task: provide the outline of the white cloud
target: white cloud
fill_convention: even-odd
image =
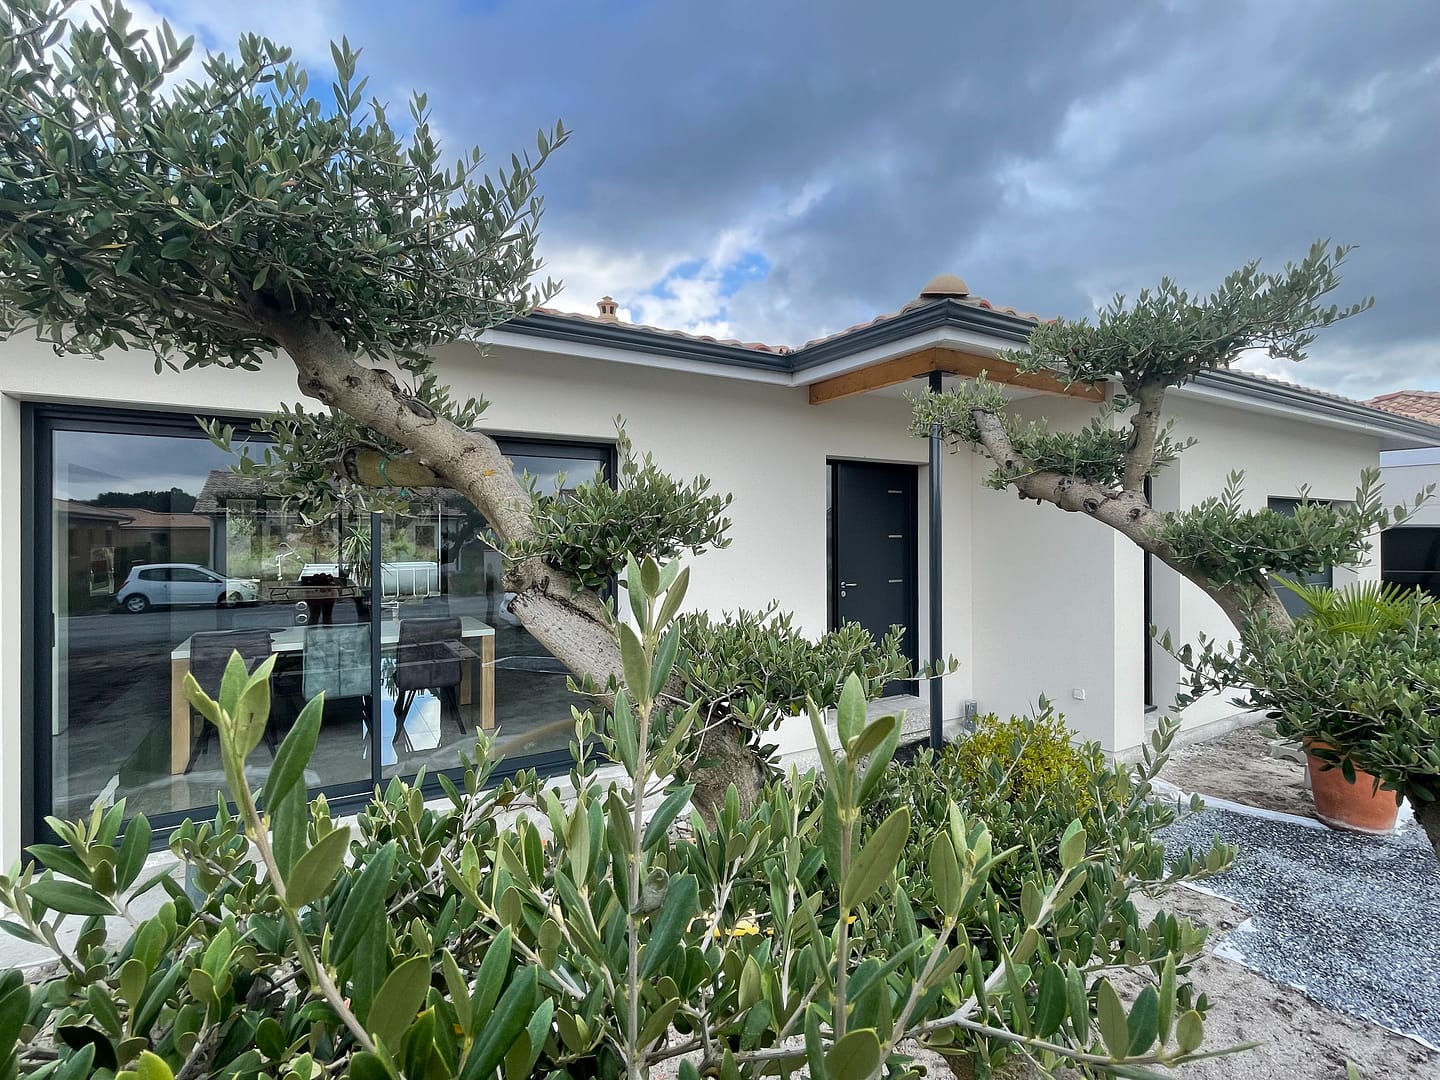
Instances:
[[[178,33],[194,33],[202,50],[233,53],[237,40],[248,32],[268,37],[295,50],[295,58],[303,63],[330,62],[330,42],[343,36],[347,18],[337,0],[249,0],[241,3],[207,0],[164,0],[148,9],[169,19]]]
[[[830,189],[825,179],[814,180],[774,193],[751,207],[742,220],[718,233],[707,249],[699,251],[619,252],[594,246],[567,246],[563,237],[542,239],[541,246],[549,272],[564,280],[564,290],[550,305],[561,310],[595,315],[598,298],[609,295],[618,301],[620,319],[710,337],[755,339],[763,332],[759,326],[739,323],[729,315],[730,300],[737,290],[733,274],[748,258],[766,253],[768,233],[804,216]],[[765,288],[763,280],[746,285],[746,289]]]
[[[1352,343],[1315,346],[1307,360],[1297,365],[1290,365],[1291,373],[1286,377],[1306,385],[1324,387],[1342,395],[1364,400],[1381,394],[1404,389],[1440,390],[1440,339],[1414,339],[1382,344]]]

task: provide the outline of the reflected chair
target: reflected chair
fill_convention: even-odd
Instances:
[[[191,639],[189,666],[190,672],[204,691],[213,698],[218,698],[223,675],[232,653],[238,651],[248,670],[271,655],[271,632],[268,628],[195,633]],[[190,714],[193,733],[198,719],[199,727],[192,743],[192,751],[184,773],[190,773],[200,757],[209,746],[213,725],[192,708]],[[265,738],[273,756],[278,746],[272,725],[267,723]]]
[[[442,719],[449,715],[463,734],[466,729],[460,713],[459,694],[462,677],[462,654],[453,647],[461,642],[461,618],[456,616],[400,619],[396,656],[395,688],[397,693],[395,708],[397,728],[402,726],[418,691],[431,692],[440,701]]]
[[[371,714],[371,626],[367,623],[305,627],[302,652],[302,693],[307,701],[324,692],[328,701],[359,697],[367,720]]]

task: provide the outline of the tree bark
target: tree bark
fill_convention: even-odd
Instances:
[[[1416,820],[1425,832],[1437,859],[1440,859],[1440,799],[1423,800],[1411,797],[1410,801]]]
[[[998,416],[986,410],[976,409],[971,413],[986,453],[1001,467],[1022,497],[1049,502],[1069,512],[1082,513],[1109,526],[1204,590],[1221,608],[1238,631],[1256,614],[1266,613],[1279,628],[1288,629],[1292,622],[1268,580],[1257,574],[1247,581],[1220,584],[1209,579],[1203,572],[1178,557],[1160,537],[1164,517],[1150,506],[1141,489],[1116,491],[1054,470],[1032,470],[1026,460],[1016,451]]]
[[[702,737],[698,753],[703,765],[696,768],[690,778],[695,785],[692,802],[706,820],[713,824],[719,809],[724,805],[728,788],[733,784],[736,788],[742,812],[755,805],[764,783],[764,771],[750,746],[747,732],[733,721],[726,718],[709,728]]]
[[[512,542],[533,537],[529,497],[514,475],[513,468],[493,439],[479,432],[463,430],[406,395],[389,373],[360,365],[328,325],[302,315],[270,315],[265,324],[296,365],[300,392],[351,416],[383,436],[411,449],[414,460],[409,467],[420,466],[473,503],[501,539]],[[504,584],[517,595],[511,608],[530,632],[576,674],[590,674],[602,682],[624,670],[601,600],[592,591],[576,589],[568,577],[536,557],[508,564]]]
[[[1133,431],[1125,456],[1125,466],[1122,481],[1123,490],[1134,492],[1143,492],[1145,479],[1153,470],[1156,444],[1159,429],[1165,388],[1163,384],[1141,383],[1135,390],[1133,395],[1137,403],[1137,410],[1131,421]]]
[[[534,537],[529,496],[514,475],[513,467],[493,439],[483,433],[461,429],[403,392],[389,372],[361,365],[327,324],[302,314],[270,313],[263,320],[266,329],[296,364],[300,392],[350,416],[411,452],[384,469],[386,483],[413,487],[436,482],[460,492],[482,514],[500,539],[511,542]],[[623,677],[623,666],[605,606],[593,591],[580,589],[567,576],[537,557],[506,564],[505,585],[516,595],[509,608],[536,640],[577,676],[592,676],[599,684]],[[752,807],[763,783],[763,771],[742,730],[726,722],[707,734],[703,754],[714,763],[694,769],[695,803],[706,813],[723,804],[727,787],[735,783],[744,809]],[[357,455],[345,464],[363,477],[374,464]]]

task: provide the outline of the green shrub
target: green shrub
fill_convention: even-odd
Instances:
[[[1353,779],[1356,769],[1365,770],[1408,799],[1438,858],[1440,854],[1440,606],[1422,593],[1379,588],[1372,585],[1334,591],[1298,590],[1312,605],[1312,611],[1289,627],[1259,618],[1246,625],[1237,642],[1220,643],[1201,636],[1197,648],[1186,646],[1173,652],[1188,671],[1189,686],[1176,703],[1182,707],[1208,694],[1226,694],[1237,707],[1266,713],[1283,738],[1327,744],[1314,752]]]
[[[952,832],[957,811],[968,822],[983,822],[995,850],[1005,855],[988,875],[988,888],[962,916],[978,964],[1004,964],[1004,952],[1040,906],[1045,883],[1064,873],[1067,841],[1078,832],[1098,840],[1089,851],[1079,902],[1064,921],[1042,930],[1043,952],[1087,967],[1117,956],[1161,983],[1179,976],[1178,1008],[1204,1010],[1206,1002],[1183,981],[1206,936],[1205,930],[1163,911],[1142,924],[1131,898],[1137,890],[1156,895],[1177,881],[1205,877],[1227,867],[1234,851],[1218,844],[1211,852],[1168,852],[1156,834],[1176,818],[1173,804],[1155,799],[1151,782],[1164,766],[1179,725],[1168,717],[1151,736],[1136,766],[1110,762],[1095,742],[1074,746],[1062,717],[1043,699],[1035,717],[982,718],[975,733],[950,744],[937,754],[926,749],[888,771],[864,811],[867,829],[873,829],[899,807],[909,808],[914,826],[897,869],[918,914],[932,903],[938,887],[932,850],[938,838]],[[877,914],[870,930],[876,942],[904,935],[909,912],[900,907]],[[1003,1040],[978,1040],[996,1065],[1010,1053]],[[1044,979],[1024,989],[1026,1000],[1038,1006]]]
[[[1018,912],[1023,882],[1037,874],[1052,874],[1060,868],[1058,841],[1074,820],[1088,830],[1113,836],[1127,851],[1143,853],[1144,875],[1136,883],[1147,888],[1148,877],[1165,878],[1164,849],[1152,835],[1174,819],[1174,810],[1151,798],[1151,781],[1167,761],[1176,726],[1167,720],[1145,746],[1142,762],[1134,767],[1110,762],[1096,742],[1074,745],[1063,717],[1043,698],[1036,715],[1000,720],[993,716],[982,717],[973,733],[945,746],[939,754],[922,747],[910,761],[895,766],[883,780],[873,803],[864,809],[868,822],[876,822],[898,805],[911,806],[917,826],[908,860],[920,866],[930,837],[948,825],[948,805],[952,800],[967,814],[984,821],[998,849],[1016,849],[1016,856],[991,874],[998,901]]]
[[[687,700],[700,703],[705,714],[719,718],[726,715],[759,730],[770,726],[781,716],[796,715],[810,703],[823,710],[836,706],[845,674],[860,676],[867,699],[875,699],[888,682],[913,677],[912,665],[901,650],[902,628],[896,627],[878,641],[861,625],[851,622],[812,640],[794,625],[793,615],[772,604],[759,611],[741,610],[714,618],[704,612],[688,613],[679,618],[680,653],[675,672]]]
[[[1094,773],[1094,762],[1072,744],[1071,734],[1062,714],[1055,713],[1048,703],[1042,702],[1040,715],[1033,717],[1013,717],[1003,721],[992,713],[978,719],[975,730],[947,749],[946,754],[960,780],[970,789],[993,787],[997,795],[1011,796],[1022,799],[1047,792],[1063,784],[1083,789]]]
[[[1043,840],[1056,859],[1028,867],[1017,905],[1000,903],[996,872],[1027,854],[998,847],[981,817],[947,799],[942,819],[899,805],[872,826],[860,814],[879,792],[900,737],[897,717],[867,718],[862,679],[850,676],[837,702],[838,752],[831,750],[819,709],[807,709],[821,749],[822,769],[766,788],[755,812],[743,815],[733,794],[711,824],[693,813],[689,840],[670,829],[694,789],[675,780],[686,730],[697,722],[698,705],[667,716],[659,694],[675,664],[686,573],[648,561],[626,567],[636,623],[616,627],[626,675],[603,732],[578,712],[568,796],[528,775],[492,789],[494,762],[482,732],[477,763],[432,807],[416,785],[393,779],[353,825],[334,820],[323,798],[307,803],[303,776],[320,731],[322,699],[310,702],[282,743],[262,791],[249,790],[244,766],[268,725],[270,660],[249,673],[235,655],[215,701],[187,679],[187,697],[217,729],[234,811],[222,802],[212,823],[184,823],[170,844],[200,888],[193,896],[168,874],[141,879],[151,828],[117,807],[74,825],[55,822],[61,843],[29,849],[41,861],[0,880],[5,930],[56,950],[60,972],[29,987],[14,973],[0,974],[0,1076],[58,1080],[194,1077],[383,1080],[647,1079],[655,1066],[678,1059],[682,1080],[794,1074],[874,1080],[918,1075],[898,1046],[913,1037],[987,1061],[1013,1042],[1048,1071],[1065,1059],[1092,1070],[1190,1060],[1202,1044],[1204,1004],[1183,978],[1203,936],[1166,916],[1142,926],[1129,899],[1133,887],[1164,879],[1163,850],[1145,833],[1148,788],[1116,773],[1113,828],[1089,829],[1078,819]],[[1129,966],[1154,975],[1131,1007],[1123,1006],[1107,974]],[[601,780],[591,755],[597,742],[624,773],[621,781]],[[155,916],[137,917],[134,898],[158,887],[168,895]],[[1225,862],[1220,850],[1201,866],[1182,858],[1171,876],[1198,876]]]
[[[698,554],[709,548],[727,548],[730,520],[722,516],[734,497],[710,493],[711,481],[702,475],[684,483],[661,470],[649,454],[637,459],[620,418],[616,419],[619,477],[590,479],[567,489],[563,475],[554,493],[540,492],[531,484],[533,538],[511,544],[506,552],[513,558],[541,557],[564,572],[580,587],[603,591],[619,576],[628,552],[666,562],[684,553]]]

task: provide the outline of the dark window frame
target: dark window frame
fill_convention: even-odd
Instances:
[[[49,678],[49,656],[55,642],[57,616],[53,610],[54,514],[37,514],[37,508],[53,501],[53,438],[56,432],[68,431],[206,439],[195,420],[222,420],[234,428],[237,442],[256,434],[254,418],[206,411],[184,412],[62,403],[22,402],[21,418],[22,626],[30,628],[21,641],[21,708],[22,802],[21,845],[55,840],[43,820],[53,809],[53,758],[50,737],[40,735],[53,722],[54,690]],[[593,460],[612,478],[618,474],[618,450],[613,442],[562,436],[551,438],[490,433],[506,455]],[[369,802],[376,785],[387,782],[375,753],[370,778],[319,787],[311,795],[323,793],[336,813],[356,812]],[[561,773],[572,763],[567,749],[507,759],[509,767],[534,769],[543,776]],[[172,831],[186,819],[204,819],[205,807],[146,816],[154,830],[153,849],[163,847]],[[443,795],[437,771],[428,771],[422,791],[427,799]],[[463,776],[463,765],[445,771],[451,779]],[[373,577],[372,590],[381,588],[379,574]],[[372,662],[378,680],[378,659]]]
[[[1386,529],[1381,533],[1380,550],[1381,578],[1384,582],[1406,588],[1418,588],[1440,599],[1440,525],[1420,524],[1404,524]],[[1417,539],[1428,549],[1421,558],[1421,563],[1412,565],[1407,561],[1401,562],[1399,556],[1414,553],[1413,546]],[[1402,551],[1402,545],[1412,550]]]
[[[1322,505],[1332,505],[1336,500],[1319,498],[1291,496],[1268,496],[1267,501],[1267,509],[1293,517],[1294,510],[1303,503]],[[1274,586],[1281,603],[1293,618],[1305,614],[1307,607],[1302,599],[1277,582]],[[1328,589],[1334,589],[1334,565],[1329,565],[1324,571],[1305,576],[1301,584]]]

